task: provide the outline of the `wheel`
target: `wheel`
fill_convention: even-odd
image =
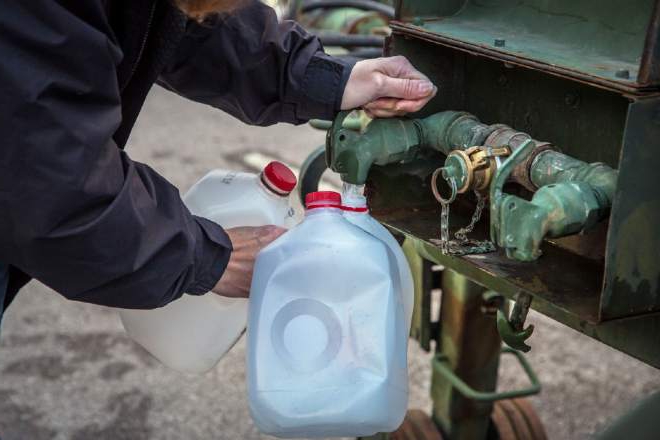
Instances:
[[[420,410],[410,410],[407,413],[403,423],[399,428],[389,436],[389,440],[442,440],[442,437],[439,431],[429,416],[424,412]]]
[[[495,402],[491,418],[497,432],[500,440],[547,440],[544,428],[535,410],[528,400],[521,398],[515,399],[508,399]]]

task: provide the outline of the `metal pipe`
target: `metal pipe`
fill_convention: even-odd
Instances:
[[[351,57],[359,59],[371,59],[380,57],[384,54],[382,48],[376,48],[366,47],[364,48],[359,48],[352,50],[346,54],[341,56],[347,57]]]
[[[377,119],[371,122],[363,133],[352,132],[340,127],[347,114],[338,117],[329,132],[327,140],[327,162],[333,170],[340,173],[343,181],[355,184],[364,184],[372,164],[384,165],[414,158],[420,148],[433,148],[453,158],[452,151],[478,146],[501,147],[505,145],[512,150],[510,160],[492,162],[495,148],[490,148],[490,171],[486,180],[473,178],[480,162],[477,155],[467,157],[468,167],[453,167],[461,176],[454,175],[454,183],[466,181],[481,182],[487,189],[491,178],[499,181],[502,186],[506,180],[513,179],[536,193],[530,202],[501,192],[491,198],[491,232],[494,241],[506,250],[510,257],[529,262],[541,256],[540,246],[545,236],[558,237],[579,232],[589,228],[607,215],[611,206],[616,185],[617,171],[601,163],[588,164],[553,150],[550,143],[533,141],[529,135],[500,124],[491,125],[483,124],[473,115],[463,112],[446,111],[421,119]]]
[[[532,183],[538,188],[548,185],[564,182],[584,182],[590,185],[596,192],[597,197],[601,200],[602,205],[611,206],[614,196],[618,172],[607,165],[599,162],[589,164],[556,151],[544,151],[536,156],[530,170]]]
[[[503,124],[496,124],[490,125],[480,122],[476,116],[465,112],[445,111],[430,116],[420,121],[422,128],[423,143],[425,147],[436,149],[447,155],[456,150],[469,148],[473,146],[483,146],[497,148],[503,146],[508,146],[514,151],[526,140],[531,139],[530,135],[516,130]],[[513,180],[532,191],[537,189],[530,180],[529,169],[536,154],[553,148],[552,144],[548,142],[533,140],[536,145],[536,149],[525,162],[515,169],[511,176]]]
[[[338,46],[347,48],[360,47],[358,48],[369,47],[375,47],[382,48],[384,41],[384,37],[373,35],[365,35],[349,34],[349,35],[333,33],[317,33],[317,35],[325,47],[326,46]]]
[[[369,11],[374,11],[382,14],[391,19],[395,19],[395,11],[393,7],[373,0],[311,0],[313,1],[304,2],[301,8],[301,12],[304,13],[317,9],[338,8],[354,8]]]

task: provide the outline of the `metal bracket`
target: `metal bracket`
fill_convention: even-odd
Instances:
[[[497,309],[497,329],[503,341],[511,348],[525,352],[531,351],[531,347],[524,342],[532,335],[534,328],[533,324],[524,329],[525,320],[531,304],[532,298],[529,294],[519,292],[516,297],[512,312],[509,319],[505,314],[503,308]]]
[[[499,212],[507,195],[503,191],[504,185],[516,166],[523,162],[536,146],[533,140],[528,139],[508,157],[508,158],[498,169],[495,174],[490,190],[490,206],[491,214],[490,235],[493,242],[501,246],[505,238],[500,236],[501,226],[499,222],[500,217]]]
[[[530,386],[519,390],[515,390],[500,392],[483,392],[475,390],[456,375],[449,365],[449,360],[445,355],[440,354],[434,359],[433,366],[434,370],[447,380],[448,382],[466,398],[482,402],[491,402],[506,399],[533,395],[539,393],[541,389],[541,385],[536,374],[524,356],[521,352],[508,347],[502,347],[501,354],[507,353],[512,354],[516,357],[527,376],[530,382]]]

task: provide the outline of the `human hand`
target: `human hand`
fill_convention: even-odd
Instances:
[[[382,118],[399,116],[420,110],[437,93],[437,89],[427,77],[413,67],[404,56],[394,56],[360,61],[355,64],[346,86],[342,100],[341,109],[346,110],[362,107],[370,117],[378,117]]]
[[[230,297],[248,297],[254,268],[255,259],[259,251],[287,231],[280,227],[271,225],[258,227],[240,227],[227,229],[226,231],[233,245],[233,249],[226,270],[212,291],[218,295]]]

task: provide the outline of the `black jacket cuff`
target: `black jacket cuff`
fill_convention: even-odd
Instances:
[[[225,270],[229,260],[232,249],[232,244],[226,232],[217,224],[207,219],[197,216],[193,216],[200,229],[200,235],[196,245],[195,258],[195,275],[193,283],[186,289],[186,293],[194,295],[201,295],[206,293],[212,289],[220,279]]]
[[[302,85],[303,98],[297,109],[297,117],[304,119],[310,119],[315,118],[319,119],[332,120],[340,109],[345,88],[356,60],[339,59],[319,51],[311,59],[306,69]]]

